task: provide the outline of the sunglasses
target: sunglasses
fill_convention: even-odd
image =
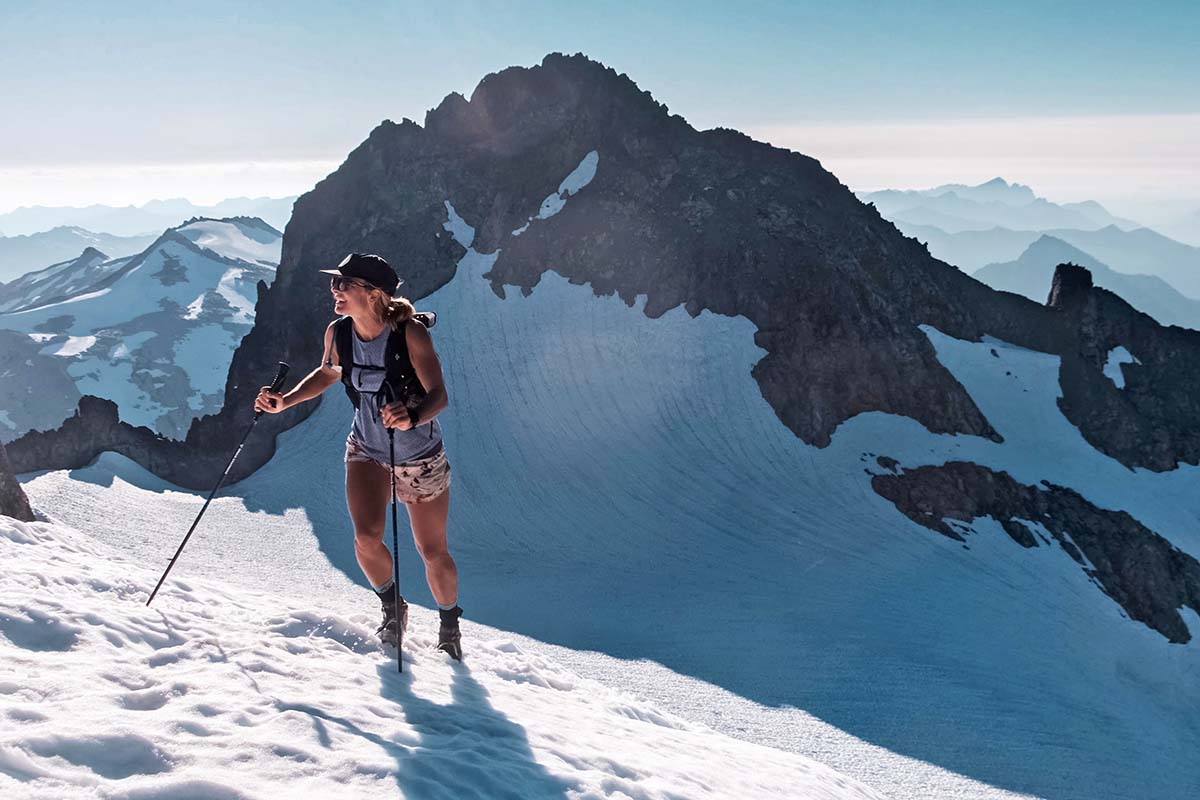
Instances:
[[[344,291],[349,288],[355,286],[361,287],[365,289],[374,288],[368,284],[351,278],[341,277],[333,277],[330,282],[331,289],[337,291]]]

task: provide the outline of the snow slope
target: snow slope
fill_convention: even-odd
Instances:
[[[80,256],[24,275],[0,288],[0,313],[34,307],[82,293],[102,280],[123,268],[133,257],[110,259],[104,254],[92,248],[87,248]]]
[[[260,220],[237,219],[222,221],[199,219],[167,232],[141,255],[116,262],[99,283],[92,281],[64,300],[0,315],[0,328],[35,337],[40,346],[32,354],[11,341],[0,348],[23,357],[24,382],[7,383],[0,390],[0,407],[8,411],[11,422],[0,434],[9,441],[29,430],[54,428],[74,412],[79,396],[90,393],[117,402],[121,419],[178,440],[184,437],[193,418],[218,411],[224,398],[224,384],[232,354],[253,323],[258,281],[272,282],[282,237]],[[52,391],[48,381],[65,381],[74,391]],[[60,284],[67,278],[54,273]]]
[[[1124,509],[1187,552],[1200,553],[1198,470],[1188,466],[1163,474],[1128,469],[1092,449],[1056,408],[1058,358],[996,341],[965,342],[925,329],[940,358],[1006,440],[932,434],[913,420],[871,412],[845,422],[824,450],[807,446],[781,425],[749,375],[761,355],[748,320],[675,309],[649,320],[641,296],[631,307],[547,272],[529,296],[511,290],[499,299],[484,276],[496,257],[469,250],[451,281],[417,305],[440,313],[434,334],[452,402],[442,420],[454,473],[449,540],[462,574],[462,602],[469,619],[556,645],[577,672],[637,690],[664,710],[728,733],[812,756],[892,797],[1190,798],[1200,791],[1200,770],[1193,756],[1200,743],[1200,638],[1179,646],[1125,615],[1059,546],[1023,549],[988,518],[972,521],[965,545],[917,526],[870,488],[878,454],[910,467],[962,459],[1008,471],[1023,484],[1045,480],[1074,489],[1101,508]],[[302,597],[335,595],[323,560],[359,584],[339,467],[350,409],[335,393],[307,422],[280,437],[275,459],[214,503],[179,577],[217,576]],[[172,491],[115,456],[84,470],[23,477],[33,504],[129,552],[166,558],[176,531],[185,530],[203,498]],[[406,545],[401,556],[402,584],[409,599],[429,603],[420,565]],[[448,199],[446,228],[468,247],[474,234]],[[1199,635],[1200,620],[1188,610],[1184,620]]]
[[[29,271],[77,257],[81,252],[90,247],[104,252],[114,257],[121,257],[133,255],[143,250],[153,242],[155,237],[146,235],[116,236],[72,226],[62,226],[47,230],[40,228],[28,235],[0,236],[0,283],[10,282]]]
[[[797,797],[848,800],[881,796],[809,759],[720,736],[573,673],[481,625],[465,625],[472,642],[469,661],[457,665],[435,649],[436,615],[414,608],[404,674],[396,674],[393,652],[373,642],[374,617],[361,613],[362,605],[282,602],[277,592],[238,590],[206,580],[177,581],[148,608],[144,603],[157,576],[143,564],[131,563],[93,537],[67,527],[1,518],[0,553],[7,567],[0,597],[0,789],[5,797],[201,798],[338,797],[440,797],[537,798],[672,798]]]
[[[225,257],[273,267],[279,264],[281,255],[282,237],[279,232],[260,220],[242,219],[234,221],[206,219],[198,219],[179,228],[180,233],[198,246],[212,251]]]

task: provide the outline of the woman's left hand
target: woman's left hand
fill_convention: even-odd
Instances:
[[[407,407],[401,402],[399,401],[386,405],[381,410],[381,418],[385,427],[401,430],[409,430],[412,426]]]

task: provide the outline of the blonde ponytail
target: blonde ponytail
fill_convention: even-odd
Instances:
[[[401,296],[389,297],[382,289],[372,293],[372,302],[374,311],[379,318],[394,330],[398,329],[414,316],[415,310],[410,300]]]

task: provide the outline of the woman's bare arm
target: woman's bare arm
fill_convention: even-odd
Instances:
[[[320,366],[305,376],[291,391],[284,394],[270,392],[268,387],[263,387],[256,398],[254,406],[256,411],[264,411],[268,413],[278,413],[288,408],[316,397],[340,380],[341,374],[336,349],[333,345],[333,322],[326,329],[324,340],[324,350]]]

